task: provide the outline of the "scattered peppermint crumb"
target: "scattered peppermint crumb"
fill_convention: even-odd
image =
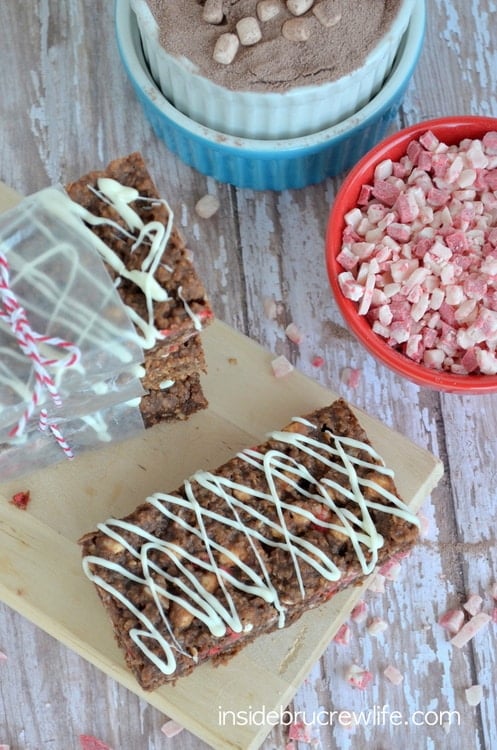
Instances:
[[[492,587],[491,591],[491,595],[494,600],[497,600],[497,582],[495,582]]]
[[[18,508],[25,511],[30,501],[30,490],[27,491],[22,491],[15,493],[12,497],[10,502]]]
[[[397,685],[401,684],[403,680],[403,676],[401,672],[393,665],[389,664],[384,671],[384,675],[392,684]]]
[[[272,298],[265,298],[263,304],[264,311],[265,317],[269,320],[275,320],[277,316],[277,308],[276,301]]]
[[[477,706],[481,701],[483,697],[483,689],[481,685],[477,684],[465,689],[465,694],[467,703],[471,706]]]
[[[450,642],[458,648],[462,648],[470,640],[484,627],[491,621],[491,617],[487,613],[479,612],[470,619],[452,638]]]
[[[400,562],[397,559],[393,558],[380,567],[379,570],[380,573],[386,580],[393,581],[397,580],[400,574],[401,568]]]
[[[0,744],[0,750],[10,750],[10,746],[5,744]]]
[[[7,661],[8,658],[6,654],[1,651],[0,652],[0,662],[5,661]]]
[[[303,342],[303,335],[295,323],[291,322],[285,329],[285,334],[290,341],[298,345]]]
[[[287,376],[293,371],[294,367],[287,359],[284,355],[281,355],[272,360],[271,365],[273,372],[274,376],[278,378]]]
[[[364,622],[366,620],[368,611],[368,605],[364,600],[360,600],[356,605],[352,611],[351,616],[352,620],[358,623]]]
[[[342,383],[351,388],[356,388],[359,383],[361,374],[361,370],[357,368],[346,367],[342,369],[340,377]]]
[[[384,574],[386,579],[392,582],[398,580],[401,570],[401,564],[398,562],[394,562],[390,567],[388,571]]]
[[[351,632],[350,628],[347,623],[343,623],[340,627],[335,635],[332,640],[336,643],[342,645],[348,645],[350,641]]]
[[[322,368],[325,362],[324,357],[317,355],[312,358],[311,362],[312,366],[316,368]]]
[[[166,737],[170,738],[175,736],[184,730],[184,727],[175,721],[173,720],[169,720],[161,726],[161,731]]]
[[[211,218],[220,208],[220,202],[216,195],[207,194],[198,200],[195,206],[195,210],[198,216],[205,219]]]
[[[471,615],[477,614],[481,609],[483,602],[482,597],[477,594],[471,594],[467,601],[463,604],[463,608]]]
[[[297,721],[290,725],[289,732],[289,739],[292,740],[309,743],[311,742],[312,738],[310,731],[309,725],[301,721]]]
[[[292,740],[285,744],[285,750],[296,750],[296,746],[294,741]]]
[[[458,633],[462,626],[465,618],[464,611],[461,609],[451,609],[444,613],[438,620],[438,624],[452,634]]]
[[[378,617],[372,618],[367,627],[367,631],[370,635],[374,636],[378,636],[388,628],[388,624],[385,621]]]
[[[346,674],[346,681],[352,686],[362,690],[366,689],[373,680],[373,674],[364,668],[353,663],[349,668]]]
[[[491,616],[492,622],[496,623],[497,625],[497,607],[494,607],[491,612]]]
[[[373,593],[377,593],[381,594],[385,592],[385,576],[378,572],[374,577],[369,587],[369,591]]]
[[[93,736],[89,735],[80,735],[79,738],[80,745],[82,750],[111,750],[110,746]]]

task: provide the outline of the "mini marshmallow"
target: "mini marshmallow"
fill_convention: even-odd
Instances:
[[[290,12],[296,16],[300,16],[306,13],[313,6],[314,0],[287,0],[287,7]]]
[[[207,194],[200,198],[197,202],[195,206],[195,210],[198,216],[205,219],[211,218],[220,208],[220,202],[217,196],[211,194]]]
[[[479,684],[475,684],[465,690],[465,695],[468,705],[473,706],[477,706],[482,701],[483,697],[483,687]]]
[[[399,670],[394,666],[389,664],[385,669],[383,673],[386,678],[394,685],[400,685],[403,680],[403,676]]]
[[[261,0],[257,4],[256,10],[257,16],[261,22],[266,22],[277,16],[281,11],[282,8],[280,0]]]
[[[248,16],[243,18],[236,24],[236,28],[240,42],[244,46],[252,46],[261,40],[262,36],[258,21],[255,17]]]
[[[223,4],[222,0],[206,0],[205,4],[203,8],[203,20],[208,23],[216,25],[222,23],[224,15],[223,12]]]
[[[240,44],[238,36],[236,34],[224,33],[217,39],[213,54],[213,59],[220,64],[228,65],[232,62],[236,55]]]
[[[310,36],[310,29],[309,24],[305,21],[307,19],[297,18],[286,20],[282,27],[282,34],[288,41],[299,42],[304,42],[308,40]]]
[[[341,13],[337,12],[334,0],[325,0],[319,3],[314,6],[312,11],[315,16],[323,27],[330,28],[338,24],[341,19]]]
[[[173,720],[168,720],[161,728],[162,733],[167,737],[171,738],[175,736],[184,730],[184,727],[175,721]]]
[[[279,355],[271,361],[271,366],[274,376],[278,378],[285,377],[293,372],[294,368],[284,355]]]

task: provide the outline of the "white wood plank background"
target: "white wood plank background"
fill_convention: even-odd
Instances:
[[[392,747],[463,750],[492,750],[497,747],[496,626],[492,625],[461,651],[453,649],[436,621],[442,612],[463,602],[471,592],[482,594],[487,611],[492,608],[490,589],[497,578],[496,503],[497,396],[469,397],[431,393],[403,381],[375,363],[347,333],[329,292],[323,268],[323,241],[328,211],[341,178],[302,190],[272,194],[235,189],[199,175],[171,155],[146,123],[117,57],[112,25],[112,3],[107,0],[29,0],[3,0],[0,4],[0,179],[25,195],[53,183],[65,182],[119,155],[139,148],[148,162],[160,189],[171,203],[207,283],[218,317],[277,353],[285,353],[297,367],[443,458],[446,476],[423,509],[431,525],[396,582],[387,582],[385,594],[368,594],[369,613],[387,620],[389,627],[378,639],[368,635],[364,625],[353,624],[350,646],[331,644],[298,692],[289,710],[304,711],[308,720],[320,709],[370,712],[370,723],[348,730],[328,721],[312,726],[313,746],[328,750],[385,750]],[[117,750],[199,750],[207,746],[186,731],[168,740],[160,730],[166,718],[2,604],[0,608],[0,649],[9,657],[0,663],[0,741],[14,750],[77,750],[79,734],[93,734]],[[497,5],[495,0],[429,0],[425,49],[394,127],[441,115],[474,114],[497,116]],[[343,674],[353,660],[368,667],[376,677],[364,693],[347,686]],[[194,212],[195,201],[209,191],[220,197],[221,209],[212,219],[200,220]],[[306,337],[298,349],[285,340],[282,321],[296,321]],[[262,750],[285,749],[288,729],[280,724],[268,737]],[[266,320],[261,300],[268,295],[282,303],[280,322]],[[483,686],[484,698],[478,708],[467,705],[464,690],[476,682]],[[340,381],[343,368],[349,366],[361,368],[360,383],[353,390]],[[390,685],[381,672],[391,662],[405,675],[401,686]],[[326,365],[317,371],[310,363],[314,353],[325,357]],[[400,712],[401,724],[392,722],[392,711]],[[384,718],[372,711],[387,705]],[[298,750],[310,745],[297,742]]]

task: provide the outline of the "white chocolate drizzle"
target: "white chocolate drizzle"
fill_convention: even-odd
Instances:
[[[114,179],[104,177],[97,180],[98,190],[89,185],[89,189],[103,201],[111,205],[126,224],[130,232],[126,232],[119,224],[109,219],[95,216],[75,202],[73,210],[87,223],[94,226],[105,224],[112,226],[118,231],[135,240],[131,248],[132,252],[145,243],[151,244],[149,252],[142,262],[141,270],[127,270],[122,260],[103,242],[97,236],[95,244],[105,262],[122,278],[126,278],[138,286],[145,296],[147,312],[147,319],[142,318],[132,308],[126,306],[132,321],[142,333],[142,345],[144,349],[151,349],[156,342],[166,337],[154,324],[153,303],[169,300],[168,292],[159,285],[154,276],[160,264],[168,270],[167,264],[161,262],[173,229],[174,215],[171,207],[165,199],[148,198],[140,195],[135,188],[123,185]],[[138,214],[129,204],[136,201],[140,201],[155,204],[162,204],[167,208],[168,217],[166,225],[158,221],[144,222]],[[178,297],[183,303],[185,310],[194,323],[196,330],[202,330],[201,320],[191,309],[184,298],[180,287]]]
[[[350,540],[364,574],[371,574],[378,562],[378,553],[384,541],[374,525],[370,510],[393,515],[419,527],[419,521],[405,503],[374,480],[359,475],[357,468],[390,477],[394,474],[370,445],[361,441],[327,433],[329,444],[296,432],[276,431],[268,437],[296,450],[318,462],[326,475],[321,479],[315,478],[303,464],[280,450],[270,449],[264,454],[255,449],[247,449],[236,456],[260,472],[262,491],[206,471],[197,471],[183,486],[183,497],[157,492],[146,500],[167,519],[204,544],[201,557],[175,543],[162,539],[126,520],[110,519],[97,527],[120,549],[124,548],[140,564],[135,573],[101,556],[89,555],[84,558],[83,567],[87,577],[127,608],[141,625],[128,633],[133,642],[164,674],[174,674],[177,664],[176,653],[195,659],[194,655],[186,652],[175,635],[168,614],[169,605],[179,606],[204,625],[215,638],[222,638],[231,633],[249,632],[254,623],[242,621],[230,590],[247,593],[273,606],[279,627],[285,627],[286,608],[265,562],[265,549],[282,549],[290,556],[301,597],[306,597],[302,565],[309,565],[327,581],[338,582],[342,575],[339,565],[321,548],[291,530],[287,522],[288,517],[303,519],[323,531],[337,532]],[[126,596],[97,572],[100,567],[149,590],[156,605],[158,626]],[[239,534],[251,563],[244,561],[236,551],[216,542],[207,530],[214,523]],[[200,505],[196,493],[197,486],[207,490],[219,499],[219,511]],[[159,552],[174,563],[175,572],[159,568],[150,557]],[[213,574],[218,582],[215,596],[200,581],[203,574]],[[284,481],[286,489],[292,488],[292,502],[284,502],[279,489]],[[261,501],[273,508],[272,519],[260,511]],[[343,485],[329,477],[330,471],[344,476]],[[194,512],[194,524],[185,520],[185,511]],[[358,458],[349,449],[359,450],[371,458]],[[318,426],[298,417],[299,422],[314,429]],[[337,496],[347,501],[346,508],[334,501]],[[230,561],[229,567],[218,562],[221,557]],[[130,534],[137,537],[137,542],[130,542]],[[150,641],[156,641],[155,649],[149,648]],[[365,497],[365,488],[374,491]],[[244,524],[242,516],[251,520]],[[368,499],[375,496],[382,500]]]
[[[58,201],[51,201],[50,209],[61,216],[65,221],[78,228],[81,221],[91,226],[107,225],[114,228],[117,233],[133,240],[131,252],[136,251],[142,244],[149,244],[150,250],[142,262],[141,269],[128,270],[125,264],[113,250],[93,232],[91,233],[92,243],[104,261],[117,275],[114,286],[119,287],[121,279],[126,279],[136,285],[145,297],[147,315],[145,319],[129,306],[125,305],[128,315],[140,332],[139,339],[140,346],[146,350],[152,348],[157,342],[166,338],[166,334],[157,328],[154,321],[154,302],[165,302],[170,298],[166,290],[153,278],[160,264],[167,270],[169,268],[162,258],[171,236],[174,220],[174,214],[166,199],[150,198],[140,195],[136,189],[122,184],[112,178],[102,177],[97,180],[97,189],[90,185],[88,187],[98,198],[112,207],[126,224],[127,229],[108,218],[97,216],[64,194],[58,193]],[[138,214],[129,204],[138,201],[145,202],[154,205],[162,204],[166,207],[168,215],[167,224],[156,221],[144,222]],[[203,328],[200,317],[195,314],[184,298],[180,289],[177,294],[198,332]]]

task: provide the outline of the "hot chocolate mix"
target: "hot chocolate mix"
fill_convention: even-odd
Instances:
[[[226,88],[238,91],[284,91],[293,87],[309,85],[336,80],[360,67],[368,54],[387,31],[398,12],[402,0],[324,0],[307,2],[308,10],[298,13],[306,6],[298,1],[268,0],[217,0],[222,12],[222,20],[217,23],[206,20],[205,6],[209,3],[196,0],[147,0],[160,29],[162,47],[171,55],[189,60],[197,73]],[[260,31],[260,39],[252,43],[238,43],[234,57],[229,63],[216,62],[213,56],[216,43],[222,34],[232,34],[238,37],[237,24],[246,18],[255,19]]]

